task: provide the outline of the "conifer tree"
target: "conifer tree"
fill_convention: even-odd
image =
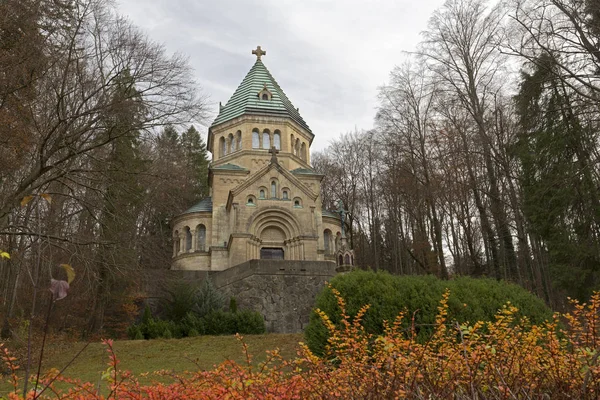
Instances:
[[[532,73],[523,73],[519,92],[516,98],[517,109],[521,131],[517,147],[517,154],[522,166],[521,179],[525,215],[534,233],[539,236],[547,248],[550,263],[549,268],[556,286],[576,298],[585,298],[600,287],[600,208],[598,192],[598,182],[594,179],[592,154],[595,144],[594,129],[579,113],[583,111],[569,89],[556,74],[557,63],[553,56],[545,53],[535,62]]]

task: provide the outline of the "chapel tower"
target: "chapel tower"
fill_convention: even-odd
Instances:
[[[312,261],[331,261],[340,266],[353,265],[353,253],[346,247],[340,215],[322,209],[320,187],[323,175],[317,173],[310,167],[310,148],[314,134],[263,63],[261,58],[267,53],[259,46],[252,52],[257,60],[224,107],[220,105],[219,113],[208,131],[207,148],[213,155],[209,176],[210,197],[204,199],[173,220],[174,245],[172,269],[187,270],[222,271],[253,259],[270,259]]]

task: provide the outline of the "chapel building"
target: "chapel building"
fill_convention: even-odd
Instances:
[[[313,261],[330,261],[339,267],[348,267],[354,263],[353,253],[347,245],[342,222],[343,214],[322,209],[320,190],[323,176],[310,167],[310,148],[314,134],[263,63],[261,57],[267,53],[259,47],[251,52],[256,55],[256,61],[225,106],[221,106],[217,117],[209,128],[207,146],[213,157],[209,172],[210,195],[174,219],[172,223],[174,238],[172,270],[223,271],[248,261],[257,259]]]

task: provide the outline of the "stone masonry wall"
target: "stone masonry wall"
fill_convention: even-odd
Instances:
[[[143,286],[150,299],[160,297],[165,287],[176,280],[185,280],[191,283],[199,283],[209,276],[215,286],[229,297],[235,297],[239,308],[248,308],[259,312],[264,316],[267,332],[290,333],[302,332],[308,323],[309,317],[316,295],[335,274],[335,263],[324,261],[255,260],[251,260],[226,270],[217,272],[163,270],[159,271],[148,271],[145,277]]]

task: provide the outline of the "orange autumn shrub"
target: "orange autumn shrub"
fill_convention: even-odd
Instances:
[[[113,398],[128,399],[379,399],[398,398],[431,399],[600,399],[599,328],[600,293],[595,293],[588,304],[573,303],[573,312],[563,315],[556,314],[552,320],[539,325],[532,325],[525,319],[518,320],[515,316],[517,309],[509,304],[499,311],[493,322],[459,325],[447,320],[449,292],[443,296],[439,306],[433,334],[428,342],[416,342],[414,323],[412,329],[403,329],[404,314],[387,324],[383,335],[375,337],[364,330],[359,320],[369,307],[363,307],[356,318],[350,319],[346,314],[344,300],[335,292],[342,314],[342,324],[336,327],[323,312],[318,311],[330,334],[326,357],[318,358],[304,344],[297,357],[290,361],[282,360],[277,351],[272,352],[265,363],[254,364],[242,340],[242,346],[248,360],[244,363],[224,362],[213,370],[174,375],[164,371],[157,374],[171,378],[168,383],[142,384],[131,374],[121,370],[110,341],[105,341],[110,357],[109,368],[103,376],[111,392],[106,397],[98,394],[95,385],[66,379],[53,370],[42,377],[40,386],[46,390],[28,393],[26,398],[95,399]],[[15,388],[9,399],[23,399],[14,374]],[[4,351],[3,357],[14,369],[14,360]],[[57,381],[68,385],[68,389],[57,390]]]

